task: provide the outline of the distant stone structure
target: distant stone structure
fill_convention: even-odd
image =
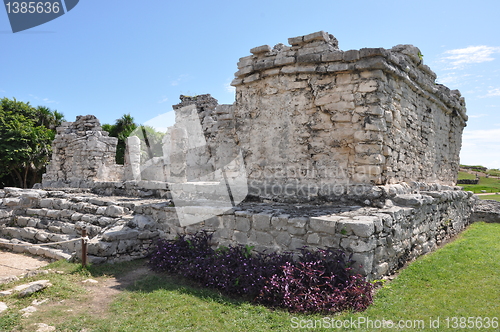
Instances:
[[[436,75],[424,64],[419,49],[410,45],[398,45],[389,50],[381,48],[341,51],[335,38],[323,31],[289,39],[289,45],[262,46],[251,49],[252,55],[240,59],[233,84],[236,88],[236,102],[232,105],[220,105],[209,95],[181,96],[181,103],[174,106],[176,121],[163,138],[162,156],[144,158],[144,142],[137,136],[128,137],[125,166],[114,164],[116,139],[107,136],[94,116],[88,115],[61,126],[54,142],[54,153],[39,190],[6,189],[0,192],[0,234],[13,239],[0,245],[12,246],[12,241],[42,242],[65,241],[78,236],[84,226],[91,236],[89,251],[94,262],[115,262],[144,256],[149,246],[159,237],[167,238],[204,229],[212,231],[217,245],[248,244],[259,250],[294,251],[304,246],[340,248],[353,254],[356,270],[373,279],[389,274],[413,259],[432,250],[468,225],[476,199],[472,194],[454,186],[458,170],[462,131],[466,124],[465,103],[459,92],[435,83]],[[74,244],[64,244],[59,249],[67,253],[78,251]]]
[[[51,187],[91,188],[95,182],[104,181],[118,181],[123,179],[123,170],[121,165],[117,165],[115,160],[116,152],[117,138],[108,136],[108,132],[102,130],[99,120],[93,115],[77,116],[76,122],[64,122],[57,129],[57,135],[53,142],[52,147],[53,151],[51,160],[43,177],[44,186]]]

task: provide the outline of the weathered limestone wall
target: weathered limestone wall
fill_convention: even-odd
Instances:
[[[193,181],[213,181],[215,172],[230,163],[236,156],[238,152],[238,147],[235,140],[236,134],[234,128],[233,105],[219,105],[216,99],[207,94],[192,97],[180,95],[181,103],[173,106],[176,116],[176,122],[164,139],[164,158],[169,158],[168,162],[171,166],[170,172],[172,176],[168,176],[167,181],[178,182],[178,177],[188,182]]]
[[[459,155],[461,147],[462,133],[466,124],[465,103],[458,90],[451,91],[444,86],[435,83],[436,75],[426,66],[422,66],[422,61],[419,57],[420,51],[411,45],[400,45],[391,49],[389,59],[393,62],[393,67],[386,70],[386,80],[380,84],[377,92],[381,92],[388,97],[387,101],[380,101],[384,112],[382,119],[383,145],[382,155],[386,158],[383,175],[387,183],[395,183],[403,181],[424,181],[428,183],[438,183],[452,185],[456,183],[459,167]],[[387,132],[383,123],[384,118],[386,123]],[[399,68],[394,64],[399,63]]]
[[[117,138],[109,137],[107,132],[102,130],[98,119],[92,115],[78,116],[75,122],[64,122],[61,126],[57,128],[57,134],[52,146],[53,149],[52,158],[43,177],[42,183],[43,187],[59,187],[88,188],[92,187],[94,182],[103,181],[120,181],[123,177],[123,170],[122,166],[115,163]]]
[[[252,49],[253,55],[241,58],[238,64],[237,78],[232,83],[236,88],[235,118],[238,141],[244,152],[251,192],[258,196],[293,199],[299,196],[303,199],[322,197],[328,200],[345,194],[349,184],[383,184],[416,181],[454,185],[458,168],[462,132],[466,120],[464,100],[458,91],[452,91],[441,85],[435,84],[436,75],[422,62],[419,50],[412,45],[399,45],[389,50],[381,48],[341,51],[335,38],[323,32],[313,34],[289,39],[290,46],[279,44],[272,49],[266,45]]]
[[[170,200],[123,197],[104,197],[90,194],[9,188],[0,191],[0,235],[4,238],[14,238],[10,241],[2,240],[0,246],[9,247],[14,243],[42,243],[71,240],[80,236],[83,226],[87,229],[90,239],[88,251],[92,262],[115,262],[143,257],[155,240],[161,237],[172,239],[178,235],[204,230],[213,232],[214,245],[226,245],[248,244],[260,251],[295,251],[303,246],[340,248],[353,255],[356,270],[373,279],[389,274],[413,259],[432,250],[468,225],[475,198],[471,192],[464,192],[455,187],[414,183],[413,186],[403,185],[389,185],[381,187],[388,199],[384,208],[363,207],[358,205],[332,206],[247,203],[221,213],[213,206],[190,206],[186,213],[205,213],[214,215],[201,223],[182,227]],[[59,253],[40,247],[28,247],[26,251],[50,256],[79,256],[80,242],[59,245]]]

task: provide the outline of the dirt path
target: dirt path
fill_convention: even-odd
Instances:
[[[107,311],[110,303],[114,300],[117,295],[126,288],[132,285],[146,275],[151,274],[151,270],[144,266],[142,266],[127,273],[117,278],[115,277],[109,277],[105,279],[99,278],[101,279],[97,284],[88,283],[86,287],[87,291],[90,296],[90,300],[86,303],[84,308],[79,308],[87,312],[99,315]]]
[[[48,265],[50,262],[50,260],[38,257],[30,256],[22,254],[9,252],[1,250],[0,253],[0,279],[5,277],[14,276],[19,276],[25,273],[39,268]]]
[[[80,316],[89,317],[105,317],[109,312],[110,304],[116,299],[119,294],[139,280],[152,273],[150,269],[144,265],[140,265],[123,274],[118,276],[106,276],[91,277],[87,279],[83,276],[78,276],[75,282],[84,287],[85,293],[76,293],[74,297],[58,301],[54,301],[48,297],[48,302],[37,307],[37,311],[33,316],[24,318],[22,320],[19,331],[39,331],[38,327],[42,322],[50,327],[62,324],[70,317],[76,317]],[[20,276],[30,271],[36,270],[44,266],[48,265],[50,261],[42,258],[16,253],[9,252],[0,250],[0,280],[12,276]],[[55,310],[61,314],[55,315],[51,312]],[[88,331],[85,328],[80,331]]]

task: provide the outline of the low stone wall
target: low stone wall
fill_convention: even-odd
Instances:
[[[459,179],[461,180],[457,180],[457,184],[470,184],[472,185],[477,184],[479,183],[479,179]]]
[[[201,230],[213,231],[214,245],[233,245],[242,244],[254,246],[257,251],[295,251],[305,246],[339,248],[354,254],[355,270],[373,279],[386,275],[396,270],[412,259],[431,251],[444,241],[465,228],[469,222],[475,199],[471,192],[464,192],[455,187],[414,183],[412,186],[405,184],[377,187],[386,200],[385,206],[379,208],[359,205],[333,206],[298,205],[255,203],[243,203],[231,210],[224,212],[214,206],[193,205],[183,208],[183,212],[207,216],[204,222],[181,228],[176,210],[169,199],[163,199],[117,196],[104,197],[89,193],[78,193],[10,188],[0,191],[0,235],[5,238],[13,238],[31,243],[45,243],[79,238],[83,226],[87,229],[90,239],[88,251],[91,262],[115,262],[144,257],[152,244],[159,238],[171,239],[180,234],[194,233]],[[79,255],[79,244],[75,242],[58,246],[68,254]]]
[[[479,221],[483,221],[493,223],[500,223],[500,202],[493,200],[479,200],[474,208],[474,212],[471,217],[471,221],[474,222]]]
[[[355,206],[333,207],[304,205],[300,206],[261,204],[243,204],[240,209],[209,220],[203,225],[190,226],[186,231],[193,232],[200,229],[212,230],[219,245],[244,244],[253,245],[257,251],[295,251],[304,246],[339,248],[351,253],[356,263],[354,267],[356,271],[373,279],[389,274],[415,258],[433,250],[439,245],[462,230],[469,224],[472,207],[476,200],[471,192],[464,192],[452,187],[444,187],[423,185],[419,190],[405,185],[381,186],[388,198],[387,204],[382,208]]]

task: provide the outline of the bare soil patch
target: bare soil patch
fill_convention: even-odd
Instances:
[[[89,296],[84,308],[79,308],[79,311],[85,311],[94,314],[101,314],[101,315],[107,311],[111,302],[115,299],[118,294],[128,287],[133,285],[137,281],[141,279],[145,276],[152,273],[146,266],[142,266],[119,277],[100,277],[97,284],[91,283],[87,283],[85,287]]]
[[[0,279],[5,277],[14,276],[19,276],[33,270],[37,270],[38,269],[49,264],[50,260],[38,257],[4,251],[2,250],[0,253]]]

